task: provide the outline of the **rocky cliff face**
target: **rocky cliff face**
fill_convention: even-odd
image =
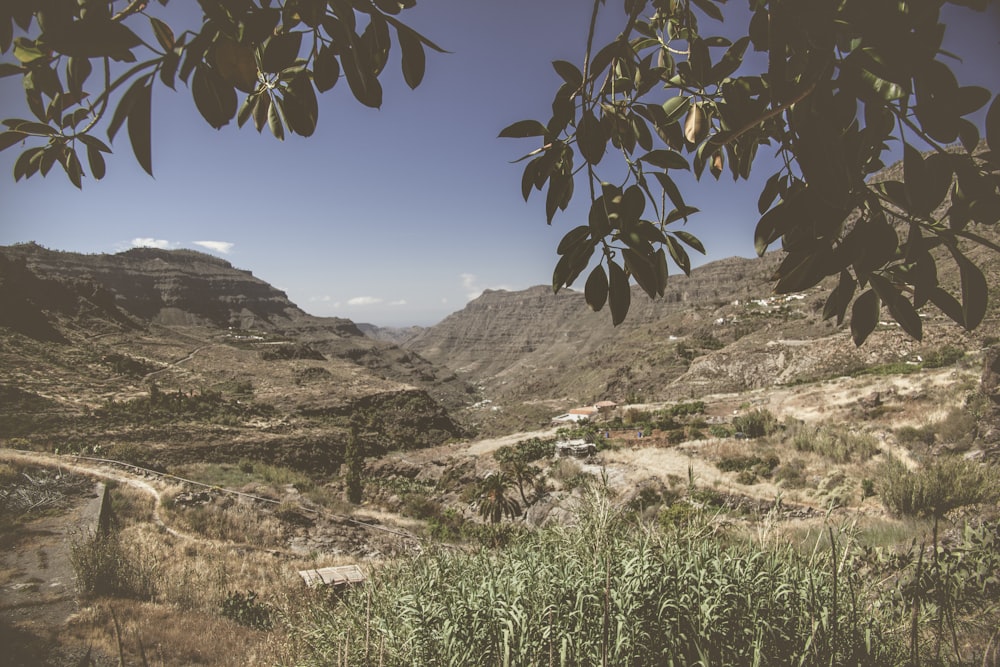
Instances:
[[[293,305],[281,291],[220,259],[196,252],[138,249],[115,255],[86,255],[53,251],[30,244],[0,248],[0,395],[18,398],[8,406],[0,400],[0,437],[139,442],[152,461],[225,460],[247,457],[287,462],[319,469],[335,468],[344,449],[350,424],[363,414],[373,450],[429,446],[465,433],[450,413],[471,402],[472,389],[451,371],[395,345],[366,338],[350,319],[312,317]],[[175,402],[153,404],[153,390]],[[26,413],[18,405],[40,405]]]
[[[95,284],[114,294],[116,306],[137,317],[157,324],[208,324],[220,327],[271,330],[302,317],[306,314],[288,300],[286,295],[246,271],[235,269],[229,262],[206,254],[188,250],[169,251],[150,248],[136,248],[122,253],[91,255],[51,251],[33,243],[3,247],[2,252],[12,261],[21,261],[34,274],[48,278],[70,279]]]
[[[714,323],[741,308],[732,304],[768,295],[770,278],[779,258],[770,255],[758,260],[731,258],[693,270],[691,277],[673,276],[663,299],[652,300],[635,287],[627,321],[613,328],[607,310],[595,314],[586,306],[582,293],[568,290],[555,294],[543,285],[518,292],[488,291],[440,323],[422,331],[402,345],[428,359],[453,369],[460,377],[483,387],[490,398],[520,396],[538,399],[597,400],[601,398],[623,399],[625,394],[650,393],[687,370],[687,359],[677,353],[677,344],[697,336],[696,349],[714,334],[734,338],[733,328],[719,329]],[[748,320],[746,327],[757,326]]]

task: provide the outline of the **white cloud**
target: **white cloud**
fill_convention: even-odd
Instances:
[[[309,302],[328,302],[332,301],[332,297],[329,295],[325,295],[321,296],[313,296],[309,297]]]
[[[383,299],[377,297],[365,296],[351,298],[347,301],[348,305],[355,306],[360,306],[375,305],[383,302]]]
[[[233,248],[235,244],[230,242],[220,241],[194,241],[193,244],[222,254],[229,254]]]
[[[404,299],[400,299],[388,303],[389,306],[402,306],[407,305],[407,301]]]
[[[482,294],[485,289],[508,290],[513,289],[505,285],[500,285],[492,287],[483,286],[475,274],[467,273],[461,273],[460,277],[463,289],[466,291],[466,296],[469,301],[477,298]]]
[[[146,247],[164,249],[168,249],[176,245],[167,240],[161,239],[157,239],[150,237],[138,237],[132,239],[130,243],[132,247]]]

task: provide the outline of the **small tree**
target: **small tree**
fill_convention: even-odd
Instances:
[[[525,484],[533,485],[540,473],[539,469],[522,459],[516,458],[504,464],[503,471],[516,483],[521,500],[526,509],[529,505],[524,489]]]
[[[505,515],[511,519],[515,518],[521,514],[521,508],[517,500],[508,495],[511,485],[511,477],[502,471],[488,475],[480,484],[479,491],[479,515],[494,524],[500,523]]]
[[[362,482],[362,473],[364,462],[363,448],[360,444],[356,425],[351,425],[350,435],[345,453],[345,463],[347,470],[345,478],[346,486],[346,496],[349,503],[357,504],[361,503],[363,489]]]

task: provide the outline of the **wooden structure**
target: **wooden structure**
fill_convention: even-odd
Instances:
[[[345,566],[329,567],[299,571],[298,573],[308,587],[314,587],[325,585],[337,587],[358,585],[365,582],[366,578],[358,565],[349,565]]]

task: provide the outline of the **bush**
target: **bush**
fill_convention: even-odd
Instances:
[[[940,368],[954,364],[965,356],[965,350],[948,344],[940,348],[926,352],[922,355],[923,361],[923,367],[929,369]]]
[[[244,594],[237,591],[232,591],[228,593],[221,604],[221,612],[223,616],[241,625],[261,630],[269,630],[272,626],[272,611],[269,605],[258,601],[258,594],[251,590]]]
[[[773,478],[776,483],[781,483],[786,487],[794,489],[806,487],[807,479],[805,473],[805,463],[800,458],[787,462],[776,468],[773,473]]]
[[[952,509],[969,505],[994,501],[998,496],[998,475],[995,466],[979,463],[955,456],[945,456],[935,460],[922,469],[913,472],[897,459],[889,456],[876,472],[875,485],[884,506],[896,515],[917,516],[941,518]]]
[[[813,452],[838,463],[847,463],[853,461],[866,461],[879,452],[879,442],[872,434],[854,432],[839,426],[824,425],[814,429],[802,427],[797,430],[793,437],[793,443],[796,450],[804,452]]]
[[[770,476],[771,472],[779,465],[780,461],[779,457],[772,455],[764,458],[754,455],[735,455],[723,457],[716,465],[720,471],[727,472],[739,472],[748,471],[765,476]]]
[[[915,427],[907,425],[897,428],[895,432],[899,444],[906,447],[912,447],[916,445],[930,446],[934,444],[936,436],[933,428],[927,426]]]
[[[738,416],[733,419],[733,427],[737,433],[741,433],[748,438],[756,438],[763,437],[772,433],[778,429],[778,422],[774,415],[768,410],[758,408],[746,414]]]
[[[933,428],[941,442],[954,445],[969,445],[976,434],[978,424],[975,416],[971,411],[961,408],[953,408],[945,418],[935,424]]]
[[[113,529],[109,531],[86,534],[70,543],[70,559],[76,575],[77,586],[80,594],[84,599],[102,596],[126,597],[147,600],[152,599],[156,593],[152,572],[141,564],[140,554],[124,546],[117,531]]]
[[[511,463],[517,461],[522,461],[526,463],[530,463],[545,458],[551,458],[555,451],[555,444],[553,440],[543,440],[538,437],[520,441],[514,445],[503,446],[494,451],[493,456],[495,460],[502,464]]]

